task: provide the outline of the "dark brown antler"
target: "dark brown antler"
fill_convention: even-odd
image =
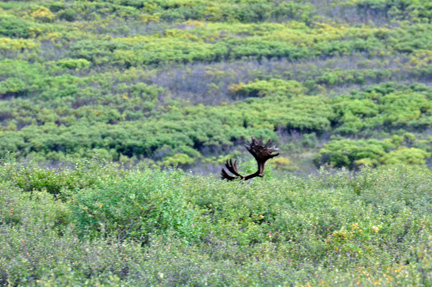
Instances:
[[[229,172],[230,172],[236,176],[233,176],[227,173],[223,167],[221,173],[221,179],[232,180],[238,178],[246,180],[259,176],[260,177],[264,177],[264,171],[266,160],[270,159],[279,155],[279,153],[274,154],[272,153],[280,150],[274,146],[269,148],[271,140],[269,140],[264,146],[262,136],[258,140],[252,137],[252,141],[249,145],[245,145],[246,149],[253,155],[257,162],[258,166],[258,170],[254,173],[245,176],[241,175],[238,171],[237,165],[237,161],[227,160],[225,166]]]

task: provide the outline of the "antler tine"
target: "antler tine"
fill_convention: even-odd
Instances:
[[[270,138],[265,145],[264,147],[267,148],[270,146],[271,140]],[[274,145],[274,147],[275,147],[275,146]]]
[[[222,180],[226,179],[226,180],[230,181],[235,179],[235,177],[230,175],[226,172],[224,168],[222,168],[221,173],[221,178]]]
[[[280,149],[278,148],[274,145],[275,146],[273,146],[269,148],[266,149],[273,151],[271,152],[277,151]]]
[[[232,173],[237,176],[238,176],[242,177],[241,176],[238,171],[237,164],[237,160],[233,161],[235,162],[233,163],[232,159],[230,159],[226,161],[225,165],[228,170]]]
[[[257,140],[253,135],[252,138],[251,146],[258,145],[262,145],[263,138],[261,135]]]
[[[275,157],[279,155],[279,153],[275,153],[277,154],[270,154],[271,159],[272,158]],[[277,148],[277,150],[278,150],[278,149]]]

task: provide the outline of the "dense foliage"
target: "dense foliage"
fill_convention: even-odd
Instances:
[[[432,90],[428,85],[432,76],[432,8],[429,1],[379,0],[335,0],[324,2],[311,0],[281,1],[121,0],[87,1],[47,0],[43,1],[10,1],[0,3],[0,155],[16,152],[22,158],[32,158],[38,161],[65,162],[80,158],[98,157],[132,164],[185,167],[200,170],[210,163],[219,164],[221,153],[243,150],[239,144],[252,135],[263,135],[276,141],[293,168],[299,170],[312,169],[312,163],[356,168],[354,161],[362,160],[374,166],[396,162],[427,164],[431,150],[429,135],[432,109]],[[411,145],[387,146],[379,157],[369,160],[358,157],[353,149],[344,149],[349,160],[342,160],[330,150],[346,138],[359,142],[356,149],[370,149],[362,142],[390,141],[393,135],[403,136],[407,131],[415,135],[418,154],[409,156]]]
[[[315,175],[304,178],[292,176],[271,180],[271,174],[250,184],[238,181],[227,182],[200,176],[189,176],[180,171],[127,170],[97,162],[79,162],[75,166],[52,169],[37,167],[31,163],[19,164],[12,161],[3,161],[0,168],[0,281],[3,286],[31,285],[44,286],[129,286],[220,285],[233,286],[268,285],[322,286],[379,285],[428,286],[432,283],[431,246],[432,229],[431,204],[432,173],[426,169],[403,167],[364,169],[354,174],[346,171],[330,172],[322,170]]]
[[[428,167],[432,161],[432,3],[428,0],[304,0],[282,1],[258,0],[77,0],[0,1],[0,286],[349,286],[432,285],[432,174]],[[232,156],[240,157],[240,170],[254,173],[257,163],[246,158],[242,144],[253,135],[273,139],[282,154],[268,162],[263,180],[225,182],[215,179],[222,163]],[[188,170],[216,175],[202,177]]]

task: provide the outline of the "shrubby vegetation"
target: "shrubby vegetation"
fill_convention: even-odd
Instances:
[[[271,174],[250,184],[238,181],[225,182],[207,177],[187,175],[180,171],[126,170],[114,165],[95,161],[79,162],[74,166],[50,169],[4,160],[0,167],[0,229],[0,278],[3,285],[69,286],[78,284],[88,286],[99,284],[111,286],[128,285],[224,285],[278,284],[297,285],[374,285],[429,285],[431,264],[430,249],[432,219],[430,215],[431,203],[431,172],[426,169],[400,166],[391,168],[363,169],[355,174],[346,171],[328,172],[324,170],[308,177],[291,176],[272,178]]]
[[[50,0],[41,2],[16,1],[0,3],[0,155],[15,152],[22,158],[32,158],[37,161],[66,162],[77,158],[98,156],[105,159],[152,166],[176,166],[199,169],[203,164],[220,162],[217,158],[223,152],[236,150],[238,145],[251,135],[270,137],[278,143],[293,168],[310,166],[315,153],[314,163],[357,168],[353,161],[361,160],[351,153],[349,161],[336,159],[326,144],[331,137],[348,137],[355,141],[388,140],[395,134],[413,133],[422,144],[415,147],[421,155],[416,161],[396,147],[385,150],[386,158],[373,160],[372,166],[394,162],[427,162],[431,146],[427,136],[431,123],[431,89],[427,84],[431,78],[431,17],[429,1],[334,1],[325,5],[319,1],[198,1],[58,1]],[[310,145],[303,139],[314,138],[314,144]]]
[[[361,166],[368,166],[375,167],[380,165],[393,164],[399,164],[403,163],[417,165],[426,165],[426,159],[431,156],[430,152],[427,152],[419,140],[417,143],[414,135],[408,133],[403,136],[395,136],[391,139],[381,141],[372,139],[366,140],[351,140],[347,139],[337,140],[332,140],[321,149],[314,159],[316,166],[324,164],[333,167],[347,167],[351,169],[357,168]]]
[[[431,90],[426,84],[431,78],[430,4],[426,1],[407,3],[403,1],[334,1],[328,6],[316,1],[275,2],[269,1],[177,1],[82,1],[6,2],[0,4],[0,80],[0,153],[16,152],[22,157],[38,160],[65,161],[75,158],[99,156],[106,159],[132,163],[144,160],[151,165],[192,167],[203,163],[225,151],[230,150],[251,135],[264,135],[277,141],[298,165],[302,154],[318,154],[314,163],[342,165],[338,158],[317,160],[319,155],[334,156],[325,146],[319,153],[319,148],[329,140],[329,135],[351,137],[355,134],[357,141],[382,140],[407,131],[415,134],[423,143],[418,149],[424,162],[430,148],[424,132],[430,128]],[[385,152],[393,159],[373,161],[373,166],[408,158],[391,148]],[[313,146],[295,140],[298,134],[307,138],[311,135],[317,139]],[[355,168],[351,161],[342,161],[344,166]],[[292,144],[285,144],[289,138],[294,140]]]
[[[0,286],[82,286],[201,285],[270,286],[431,285],[431,190],[432,123],[432,6],[429,0],[298,0],[294,1],[112,0],[74,1],[59,0],[21,1],[0,2],[0,207]],[[282,154],[268,163],[265,176],[250,183],[219,181],[220,165],[233,156],[240,159],[240,170],[254,173],[256,164],[241,146],[252,135],[274,140]]]
[[[396,129],[415,130],[420,131],[428,128],[432,109],[431,103],[429,99],[431,96],[431,89],[423,85],[413,85],[409,89],[386,84],[371,88],[368,88],[365,92],[359,93],[351,93],[350,95],[338,97],[333,100],[335,111],[338,115],[337,121],[342,125],[334,131],[345,134],[352,134],[371,129],[382,129],[390,131]]]

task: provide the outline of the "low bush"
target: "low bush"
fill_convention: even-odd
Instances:
[[[198,215],[188,203],[180,184],[182,172],[163,172],[147,170],[143,172],[128,172],[123,178],[112,178],[101,180],[95,187],[83,189],[75,194],[72,206],[72,216],[76,222],[80,234],[95,237],[114,235],[120,240],[133,239],[143,243],[147,242],[150,234],[160,234],[172,231],[190,240],[199,237],[199,226],[196,222]]]

